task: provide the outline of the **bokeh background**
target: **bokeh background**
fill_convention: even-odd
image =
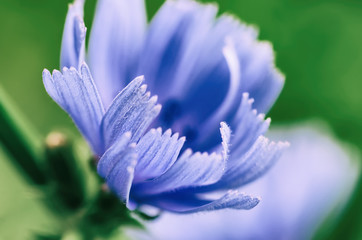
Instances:
[[[330,125],[335,133],[341,140],[354,144],[360,148],[362,144],[362,1],[354,0],[221,0],[217,1],[221,12],[231,12],[247,23],[257,26],[260,30],[260,39],[272,42],[276,55],[276,65],[286,76],[286,84],[278,100],[269,114],[275,125],[286,124],[312,118],[322,119]],[[0,83],[26,117],[44,136],[50,131],[56,129],[69,129],[77,134],[70,119],[47,95],[42,84],[41,73],[43,68],[54,69],[59,68],[59,58],[61,38],[69,0],[0,0]],[[5,160],[7,157],[0,145],[0,239],[25,239],[28,229],[36,229],[39,223],[52,225],[51,216],[35,201],[29,200],[27,186],[23,179],[19,178],[12,165]],[[86,25],[90,30],[96,1],[86,0],[85,21]],[[154,14],[163,1],[159,0],[147,0],[149,18]]]

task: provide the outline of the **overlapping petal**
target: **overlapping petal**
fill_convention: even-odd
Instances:
[[[225,167],[225,163],[222,158],[222,156],[215,153],[210,154],[197,152],[193,154],[189,148],[180,156],[172,167],[165,173],[158,177],[135,186],[135,191],[140,192],[144,195],[157,194],[188,187],[192,187],[208,185],[217,182],[223,175]]]
[[[127,132],[112,146],[106,151],[100,160],[97,167],[98,169],[98,173],[104,178],[105,178],[110,189],[113,190],[122,201],[123,202],[128,205],[130,191],[132,184],[134,173],[134,169],[136,165],[137,161],[137,155],[135,151],[135,144],[129,144],[131,133]]]
[[[113,99],[132,79],[136,77],[137,62],[139,57],[144,38],[146,26],[146,20],[145,9],[143,0],[99,0],[98,3],[89,43],[89,62],[94,78],[106,107],[111,103]]]
[[[161,175],[167,171],[175,162],[182,148],[185,141],[185,137],[179,138],[178,133],[172,135],[172,133],[170,129],[163,134],[161,128],[156,129],[152,129],[139,140],[136,150],[139,155],[140,160],[137,166],[136,171],[136,176],[135,183],[139,182],[157,177]]]
[[[150,93],[146,91],[147,86],[142,84],[144,79],[142,76],[135,79],[116,96],[102,119],[101,128],[105,149],[111,146],[117,139],[121,135],[128,131],[132,132],[132,142],[136,142],[146,130],[149,125],[159,113],[161,109],[160,105],[156,104],[157,100],[156,96],[151,97]]]

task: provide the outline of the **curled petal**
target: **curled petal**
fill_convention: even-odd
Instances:
[[[217,124],[223,120],[228,119],[230,115],[234,114],[236,105],[240,98],[240,92],[239,94],[241,78],[239,77],[241,76],[239,60],[237,55],[235,51],[234,44],[232,40],[228,39],[227,43],[223,50],[224,55],[230,71],[229,89],[223,101],[213,114],[208,118],[206,122],[202,124],[201,132],[203,133],[202,137],[197,141],[202,142],[211,137],[209,136],[214,133],[206,130],[216,128]]]

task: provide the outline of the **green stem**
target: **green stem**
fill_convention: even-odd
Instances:
[[[25,119],[16,108],[16,107],[11,101],[0,85],[0,142],[12,157],[16,166],[23,170],[31,181],[36,184],[43,185],[46,181],[42,164],[44,160],[42,147],[42,142],[30,124]]]
[[[74,154],[73,148],[73,144],[64,134],[57,132],[51,132],[46,139],[46,150],[47,168],[49,172],[49,176],[54,182],[58,199],[62,200],[63,204],[69,209],[74,210],[82,206],[85,194],[85,175],[83,169],[79,165],[79,161]]]

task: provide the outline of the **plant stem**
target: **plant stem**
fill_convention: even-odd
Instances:
[[[40,185],[46,184],[46,178],[43,169],[44,159],[42,145],[42,138],[40,138],[29,123],[25,119],[16,108],[15,104],[13,104],[0,85],[0,142],[11,156],[14,160],[15,166],[21,169],[33,183]]]

